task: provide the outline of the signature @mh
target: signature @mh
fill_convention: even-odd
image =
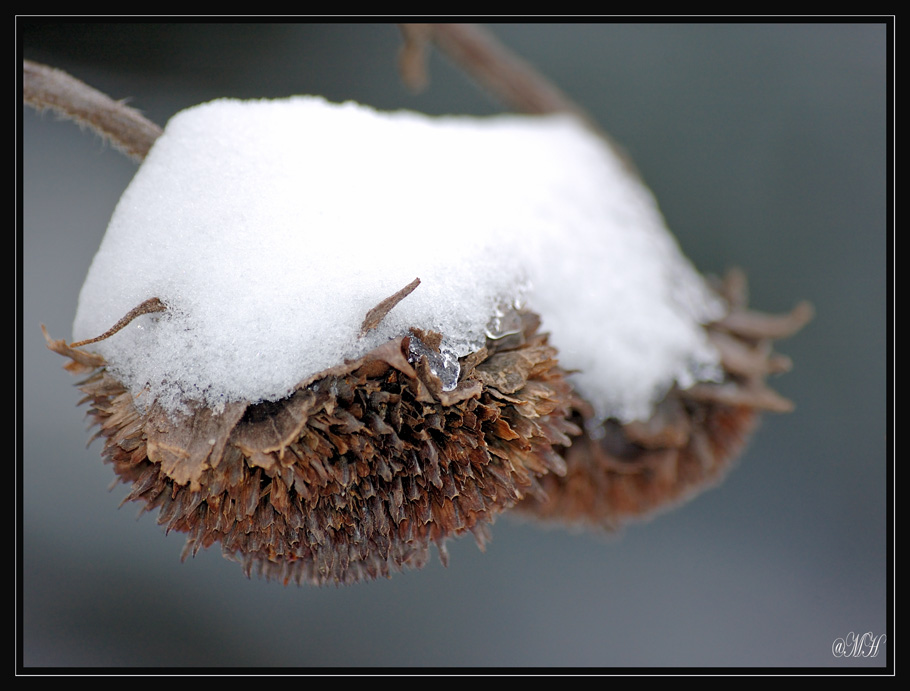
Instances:
[[[876,637],[870,632],[860,635],[851,632],[844,638],[837,638],[833,643],[832,648],[832,652],[835,657],[877,657],[880,645],[887,640],[886,635],[882,634]]]

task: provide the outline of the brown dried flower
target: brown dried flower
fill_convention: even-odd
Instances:
[[[104,446],[103,456],[130,490],[126,498],[158,512],[158,524],[188,535],[184,557],[219,542],[225,555],[240,561],[245,571],[285,582],[350,583],[424,565],[434,543],[446,562],[445,540],[471,531],[482,548],[496,516],[509,509],[540,519],[608,528],[677,503],[719,480],[742,446],[761,410],[790,410],[790,404],[765,386],[767,375],[787,369],[789,361],[771,352],[771,341],[798,330],[812,313],[804,304],[785,317],[771,317],[746,310],[744,279],[732,273],[719,290],[731,306],[727,317],[705,328],[721,356],[725,380],[670,391],[647,422],[594,424],[592,408],[572,391],[534,314],[520,313],[521,328],[461,359],[458,386],[447,392],[429,360],[439,349],[441,335],[415,329],[367,354],[310,377],[280,402],[230,402],[219,412],[197,404],[183,415],[169,414],[157,402],[142,410],[100,356],[75,347],[111,336],[135,315],[167,309],[156,297],[145,301],[99,338],[72,345],[47,338],[49,348],[68,358],[67,370],[91,374],[80,385]],[[480,81],[523,113],[574,113],[587,120],[581,109],[474,26],[404,25],[403,75],[414,86],[424,79],[425,46],[433,41]],[[162,131],[136,113],[55,69],[24,63],[24,100],[38,109],[50,108],[88,124],[140,160]],[[419,279],[380,303],[363,320],[361,335],[368,332],[419,284]]]
[[[220,542],[224,555],[240,561],[245,572],[288,583],[351,583],[425,565],[433,543],[446,564],[446,540],[471,531],[482,549],[493,521],[508,508],[542,520],[612,529],[626,521],[675,505],[718,481],[742,448],[761,410],[788,411],[792,405],[764,385],[767,375],[789,369],[789,360],[772,352],[771,341],[797,331],[812,314],[807,304],[780,318],[746,310],[744,278],[731,272],[721,290],[732,308],[726,318],[705,328],[721,355],[725,381],[670,391],[648,421],[622,424],[610,419],[592,431],[590,407],[572,391],[533,312],[518,313],[520,329],[463,358],[458,386],[446,392],[424,353],[438,352],[441,335],[416,329],[366,354],[301,382],[291,396],[276,402],[228,403],[220,413],[200,405],[183,415],[169,414],[156,404],[143,412],[99,356],[46,337],[50,349],[69,358],[68,371],[92,373],[80,386],[104,444],[103,455],[122,482],[132,485],[126,498],[158,512],[158,524],[188,535],[183,557]]]
[[[700,383],[686,390],[674,388],[656,407],[649,421],[623,424],[611,419],[592,429],[590,406],[576,397],[571,421],[585,432],[563,451],[567,468],[565,475],[548,475],[540,480],[547,500],[531,497],[520,503],[517,511],[540,519],[612,530],[630,519],[644,517],[672,507],[718,483],[742,449],[755,426],[761,411],[789,412],[793,405],[765,385],[768,375],[790,369],[790,359],[773,352],[772,341],[795,333],[813,316],[809,303],[800,303],[789,315],[771,316],[746,309],[746,285],[743,273],[731,270],[718,290],[730,307],[727,317],[706,327],[710,340],[720,354],[725,379],[718,383]]]
[[[225,555],[240,560],[245,571],[285,582],[347,583],[384,576],[407,567],[420,568],[428,559],[430,545],[435,543],[445,564],[447,539],[471,531],[482,548],[495,517],[527,496],[542,496],[539,477],[566,469],[552,445],[567,445],[580,430],[567,420],[571,393],[545,335],[537,334],[538,320],[532,313],[521,314],[523,331],[495,341],[461,360],[461,376],[457,388],[445,392],[425,356],[413,356],[415,338],[425,349],[438,350],[440,335],[418,330],[300,383],[291,396],[277,402],[227,404],[220,414],[202,406],[175,418],[154,403],[146,413],[137,408],[132,395],[106,368],[102,358],[47,338],[50,349],[70,358],[70,371],[94,371],[80,386],[104,445],[103,454],[121,481],[132,485],[126,500],[143,502],[146,510],[158,510],[158,523],[188,535],[184,556],[219,542]]]

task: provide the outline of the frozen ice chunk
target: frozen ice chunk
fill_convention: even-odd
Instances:
[[[522,329],[522,322],[517,305],[506,307],[499,304],[495,309],[486,327],[485,332],[487,338],[494,340],[498,340],[510,335],[520,333]]]
[[[457,387],[460,372],[460,365],[458,356],[454,350],[444,346],[437,352],[428,347],[417,337],[412,335],[409,340],[409,361],[417,363],[422,357],[426,357],[431,371],[441,382],[443,391],[450,391]]]
[[[668,233],[651,195],[601,138],[570,116],[429,117],[409,112],[382,113],[353,103],[332,104],[313,96],[274,101],[219,100],[183,111],[172,118],[120,200],[82,290],[74,328],[74,339],[97,337],[142,301],[158,296],[168,311],[142,317],[111,338],[88,347],[104,356],[140,403],[156,399],[172,410],[190,398],[216,407],[228,400],[274,400],[287,394],[299,381],[417,328],[443,334],[441,361],[431,363],[450,386],[458,377],[455,359],[515,327],[496,311],[520,301],[539,314],[576,386],[602,416],[647,417],[652,404],[676,381],[687,383],[712,376],[718,361],[699,324],[719,315],[719,305]],[[369,310],[418,276],[422,283],[364,336],[360,328]]]

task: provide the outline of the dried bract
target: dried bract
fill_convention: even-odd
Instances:
[[[767,376],[789,369],[790,360],[772,351],[772,341],[797,332],[812,316],[811,306],[802,302],[789,315],[773,316],[748,310],[745,303],[745,277],[733,270],[718,289],[730,307],[727,317],[706,327],[710,340],[720,354],[725,379],[717,383],[700,383],[686,390],[675,388],[657,405],[649,421],[622,424],[614,420],[592,426],[593,411],[583,400],[575,399],[572,422],[586,432],[563,451],[568,471],[559,477],[552,475],[540,479],[547,498],[543,502],[536,496],[519,503],[518,512],[549,521],[613,530],[629,520],[671,508],[720,481],[745,444],[756,424],[760,411],[789,412],[793,405],[764,384]]]
[[[219,414],[204,406],[176,416],[155,405],[142,413],[125,387],[97,359],[86,363],[99,368],[80,385],[104,446],[103,455],[122,481],[132,485],[126,500],[142,502],[147,510],[158,510],[158,523],[188,535],[184,556],[219,542],[225,555],[240,561],[245,571],[285,582],[350,583],[425,565],[432,543],[446,562],[446,539],[471,531],[482,547],[495,517],[527,496],[541,495],[539,478],[566,470],[553,445],[567,445],[581,431],[567,420],[571,391],[533,314],[522,314],[523,330],[461,359],[461,379],[453,390],[445,391],[424,357],[409,360],[411,339],[423,338],[423,345],[438,343],[439,336],[416,331],[300,383],[293,394],[282,400],[255,404],[229,403]],[[48,338],[49,348],[78,362],[82,352]]]

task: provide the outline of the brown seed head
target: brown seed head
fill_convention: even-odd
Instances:
[[[69,358],[68,370],[94,373],[80,385],[104,446],[103,455],[130,490],[125,500],[141,502],[167,528],[188,534],[184,556],[219,543],[225,555],[241,562],[244,571],[288,583],[351,583],[425,565],[433,543],[446,563],[446,540],[471,531],[482,548],[498,515],[511,508],[538,519],[610,529],[680,502],[719,481],[746,441],[761,410],[787,411],[792,405],[764,385],[768,375],[787,369],[790,361],[772,352],[771,341],[799,329],[812,314],[804,304],[780,318],[747,310],[742,278],[732,273],[722,289],[731,309],[725,318],[706,327],[726,373],[722,382],[671,390],[648,421],[623,424],[611,419],[592,429],[593,410],[571,390],[535,315],[526,311],[509,316],[516,327],[460,361],[461,373],[456,388],[446,391],[426,355],[439,350],[441,335],[418,330],[301,382],[290,396],[276,402],[228,403],[221,412],[199,405],[178,416],[155,404],[141,412],[128,390],[107,370],[104,359],[47,337],[49,348]]]
[[[656,407],[649,421],[622,424],[612,419],[592,428],[593,411],[583,400],[575,399],[572,422],[585,432],[562,451],[568,471],[560,476],[550,474],[540,479],[547,500],[531,497],[518,504],[518,512],[538,519],[613,530],[628,521],[671,508],[719,482],[742,449],[756,425],[761,411],[789,412],[793,405],[764,384],[768,376],[789,368],[789,360],[771,351],[772,340],[797,332],[812,316],[811,306],[803,302],[787,315],[769,315],[747,310],[745,277],[733,270],[717,288],[731,308],[723,320],[705,327],[720,356],[725,379],[717,383],[701,383],[685,390],[674,388]]]
[[[419,332],[393,340],[364,356],[301,382],[291,396],[274,402],[228,404],[220,414],[201,406],[177,417],[154,405],[144,413],[137,408],[130,393],[102,366],[80,385],[104,444],[103,454],[121,481],[132,485],[126,500],[143,502],[146,510],[158,510],[158,523],[188,535],[185,556],[219,542],[225,555],[240,561],[245,571],[285,582],[350,583],[425,565],[432,543],[446,562],[445,540],[471,531],[482,547],[497,516],[527,496],[540,492],[539,477],[564,470],[563,458],[552,450],[580,431],[568,421],[570,391],[546,337],[537,333],[538,319],[525,313],[522,332],[494,342],[461,360],[461,378],[455,390],[445,391],[424,357],[409,360],[411,338],[438,344],[438,335]],[[57,342],[59,353],[74,356]]]

